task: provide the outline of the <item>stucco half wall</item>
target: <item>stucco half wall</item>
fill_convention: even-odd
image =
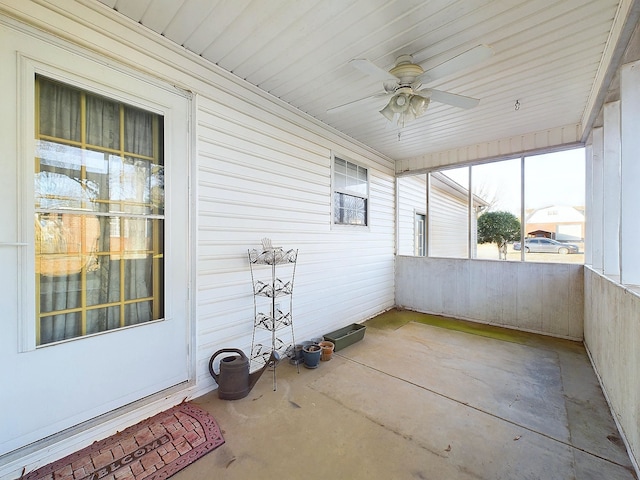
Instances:
[[[589,267],[585,267],[585,343],[594,367],[628,449],[637,471],[640,458],[640,388],[640,350],[637,345],[640,338],[640,322],[638,314],[640,310],[640,297],[636,289],[632,290],[601,274]]]
[[[569,339],[583,340],[584,291],[583,265],[570,264],[537,263],[399,256],[396,260],[396,304],[401,307],[422,312],[453,317]]]

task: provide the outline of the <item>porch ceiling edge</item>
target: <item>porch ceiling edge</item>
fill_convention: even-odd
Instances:
[[[396,161],[396,176],[411,174],[422,173],[441,167],[462,164],[476,164],[491,161],[514,158],[533,153],[545,153],[583,146],[581,139],[582,124],[575,124],[560,127],[556,127],[541,131],[529,133],[462,147],[445,151],[429,153],[416,157]]]

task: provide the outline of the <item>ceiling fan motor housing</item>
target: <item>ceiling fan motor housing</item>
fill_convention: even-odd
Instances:
[[[413,84],[416,78],[424,72],[423,68],[419,65],[413,63],[412,55],[401,55],[396,62],[396,66],[388,72],[398,78],[399,84],[401,86],[405,86]]]

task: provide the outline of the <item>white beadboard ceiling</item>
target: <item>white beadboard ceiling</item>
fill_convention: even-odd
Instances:
[[[596,101],[611,47],[617,40],[614,28],[629,1],[601,0],[216,0],[96,0],[310,115],[395,160],[561,127],[584,124],[589,106]],[[482,63],[423,85],[481,99],[479,106],[467,110],[432,102],[425,115],[399,131],[377,112],[385,105],[386,99],[372,99],[336,113],[327,113],[328,108],[383,91],[381,82],[356,70],[348,61],[364,57],[385,70],[392,68],[399,54],[413,54],[414,61],[427,70],[481,43],[491,47],[495,55]]]

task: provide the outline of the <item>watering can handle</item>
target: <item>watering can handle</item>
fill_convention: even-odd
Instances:
[[[242,350],[233,348],[226,348],[218,351],[211,356],[209,363],[209,371],[211,375],[217,383],[218,381],[218,374],[215,373],[213,367],[214,361],[217,356],[222,353],[236,353],[240,354],[241,358],[246,358],[246,356]]]

